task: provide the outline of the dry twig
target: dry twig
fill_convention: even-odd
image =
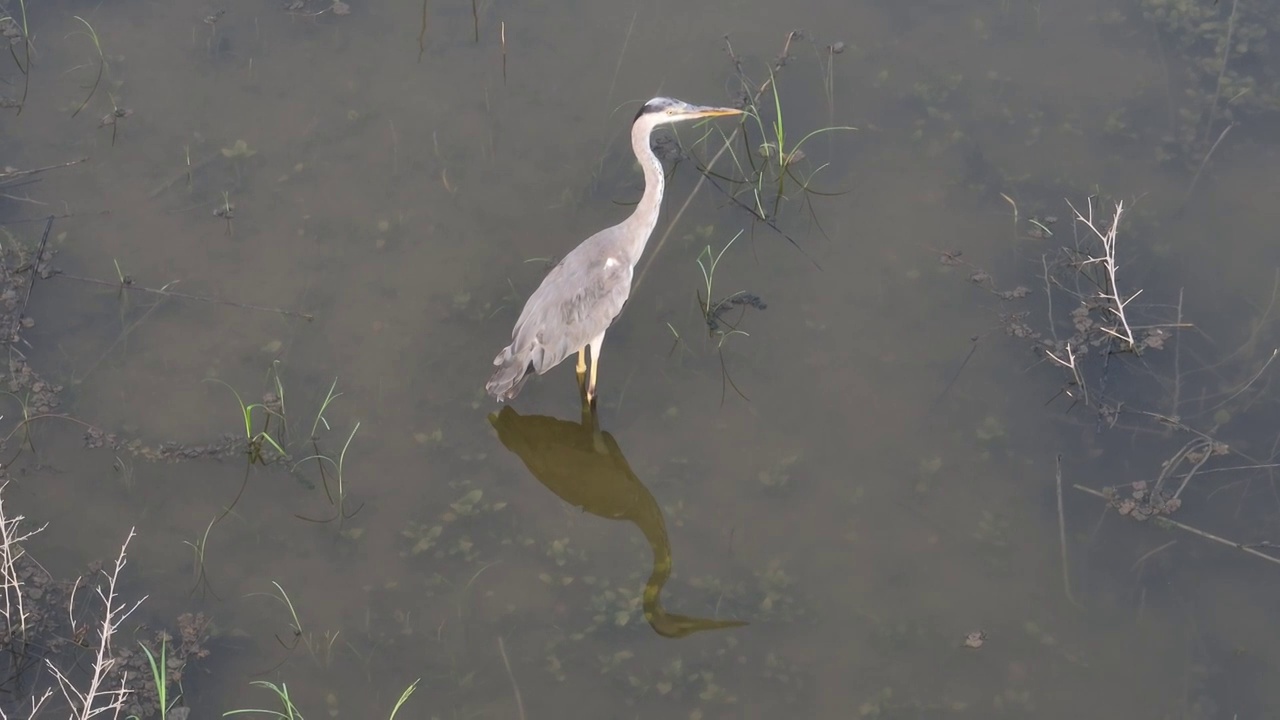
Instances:
[[[519,720],[525,720],[526,716],[520,691],[515,679],[505,650],[505,646],[502,638],[500,635],[497,642],[500,655],[505,667],[511,683],[517,707]]]
[[[122,624],[145,600],[145,596],[128,607],[117,598],[116,585],[121,572],[126,564],[126,553],[128,545],[135,535],[135,529],[131,528],[121,547],[114,566],[110,572],[104,571],[105,588],[101,585],[95,590],[103,605],[103,618],[98,629],[98,643],[91,670],[90,680],[83,691],[76,687],[51,660],[45,661],[58,682],[63,695],[72,710],[74,720],[84,720],[108,713],[113,717],[118,717],[130,692],[126,687],[127,673],[121,673],[120,688],[106,688],[107,675],[116,661],[111,648],[112,639]],[[74,627],[74,591],[69,609]]]
[[[1057,508],[1060,536],[1060,546],[1064,592],[1068,600],[1073,604],[1079,606],[1072,593],[1068,565],[1068,561],[1062,488],[1062,456],[1060,452],[1056,457],[1055,470]]]
[[[1086,217],[1068,200],[1068,204],[1074,212],[1077,221],[1088,227],[1102,243],[1103,251],[1102,257],[1091,257],[1081,265],[1098,264],[1102,267],[1105,278],[1105,289],[1099,293],[1100,297],[1109,303],[1109,309],[1118,322],[1115,328],[1099,328],[1128,345],[1124,349],[1139,353],[1140,349],[1125,314],[1125,307],[1143,291],[1139,290],[1129,297],[1122,297],[1117,281],[1118,267],[1116,252],[1118,227],[1124,211],[1123,200],[1116,203],[1114,214],[1105,233],[1095,225],[1092,199],[1088,205],[1088,217]]]
[[[25,643],[27,636],[27,619],[28,613],[24,605],[21,580],[16,563],[26,552],[20,545],[46,528],[47,524],[29,532],[20,527],[25,519],[22,515],[9,517],[3,508],[3,492],[9,483],[0,484],[0,581],[3,592],[3,615],[7,632],[12,635],[16,626],[20,633],[21,640]]]
[[[1217,543],[1231,547],[1276,564],[1280,564],[1280,558],[1259,551],[1252,545],[1248,545],[1229,540],[1163,516],[1157,522],[1166,523],[1179,529],[1199,536]],[[1110,501],[1105,493],[1076,483],[1073,488],[1104,499]],[[1268,544],[1263,547],[1273,547]]]

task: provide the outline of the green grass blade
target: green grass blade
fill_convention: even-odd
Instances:
[[[73,113],[71,117],[74,118],[80,113],[89,102],[95,93],[102,79],[106,65],[105,57],[95,30],[86,20],[79,16],[72,16],[86,27],[98,53],[100,62],[97,75],[88,95],[80,105]]]
[[[417,686],[422,679],[416,680],[405,689],[393,708],[389,716],[389,720],[394,720],[401,707],[406,703],[416,690]]]

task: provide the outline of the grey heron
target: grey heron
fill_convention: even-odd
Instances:
[[[667,97],[656,97],[646,102],[636,114],[630,134],[631,146],[643,172],[645,187],[641,198],[629,218],[596,233],[572,250],[551,270],[528,299],[512,331],[512,342],[493,359],[496,369],[486,385],[487,393],[499,401],[514,399],[531,374],[544,374],[576,351],[578,380],[581,386],[587,371],[587,351],[590,355],[590,374],[583,389],[588,403],[595,400],[598,368],[605,333],[621,312],[629,296],[634,269],[657,223],[664,189],[663,167],[650,146],[650,134],[660,125],[703,118],[740,114],[744,111],[725,107],[698,106]]]

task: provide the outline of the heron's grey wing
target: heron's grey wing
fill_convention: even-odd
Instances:
[[[574,252],[568,256],[549,273],[527,303],[513,333],[513,346],[521,348],[528,347],[530,361],[537,373],[542,374],[582,348],[607,329],[621,312],[629,295],[633,271],[629,263],[610,255]]]

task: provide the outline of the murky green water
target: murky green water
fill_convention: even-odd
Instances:
[[[47,381],[64,385],[60,412],[146,445],[211,443],[244,427],[231,385],[250,403],[283,387],[289,462],[246,470],[243,456],[154,463],[128,449],[83,449],[83,426],[50,418],[31,424],[34,443],[10,467],[9,510],[50,526],[28,549],[60,577],[109,556],[134,526],[124,592],[149,598],[131,621],[159,628],[188,610],[212,617],[211,655],[188,670],[183,689],[198,718],[277,702],[251,681],[283,682],[307,717],[385,718],[408,684],[421,680],[399,718],[1274,717],[1279,711],[1275,565],[1188,533],[1122,517],[1072,484],[1098,488],[1154,479],[1193,435],[1129,413],[1111,428],[1063,394],[1063,372],[1005,330],[1013,312],[1044,333],[1051,313],[1067,329],[1072,308],[1046,304],[1044,266],[1073,240],[1069,206],[1096,192],[1137,203],[1121,233],[1121,272],[1145,318],[1195,323],[1159,352],[1117,358],[1105,375],[1109,397],[1172,416],[1244,454],[1210,458],[1190,484],[1174,519],[1238,542],[1276,541],[1279,501],[1267,472],[1222,469],[1270,463],[1277,451],[1268,359],[1275,344],[1275,139],[1242,113],[1178,213],[1200,160],[1160,164],[1158,128],[1177,129],[1191,56],[1142,19],[1138,2],[918,2],[680,4],[676,3],[440,4],[417,5],[353,3],[345,16],[323,6],[45,3],[28,8],[36,53],[24,112],[0,120],[0,165],[30,168],[89,158],[1,192],[7,243],[35,244],[52,212],[51,244],[63,273],[174,291],[314,315],[314,319],[53,278],[36,282],[21,350]],[[731,53],[757,88],[793,29],[804,29],[776,77],[790,142],[824,126],[858,126],[810,139],[792,169],[830,197],[788,188],[776,222],[792,243],[705,184],[676,218],[700,178],[691,162],[677,164],[640,283],[603,353],[599,422],[609,441],[582,428],[570,366],[531,381],[495,433],[483,384],[522,304],[553,258],[625,214],[641,188],[624,133],[638,102],[656,94],[721,104],[742,92]],[[713,295],[756,293],[769,307],[725,315],[747,333],[707,339],[698,257],[742,232],[715,270]],[[1061,452],[1070,595],[1064,587],[1054,478]],[[92,24],[108,64],[86,109],[72,118],[97,76],[98,53],[75,14]],[[20,97],[23,77],[4,59],[2,95]],[[14,430],[23,408],[7,397],[1,431]],[[1209,141],[1236,117],[1224,101]],[[1062,217],[1040,238],[1027,218]],[[1239,49],[1260,78],[1278,70]],[[692,151],[703,159],[720,148],[715,135]],[[1004,301],[985,287],[1030,292]],[[315,419],[334,380],[340,395]],[[113,106],[133,111],[100,128]]]

